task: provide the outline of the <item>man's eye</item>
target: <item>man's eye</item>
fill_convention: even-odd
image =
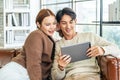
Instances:
[[[73,22],[74,21],[70,21],[71,25]]]

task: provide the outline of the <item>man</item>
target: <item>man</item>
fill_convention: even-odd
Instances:
[[[117,46],[105,40],[99,36],[89,32],[83,33],[77,33],[75,30],[75,25],[77,20],[76,19],[76,14],[72,9],[68,8],[64,8],[64,9],[58,11],[56,15],[56,17],[58,24],[59,29],[59,33],[62,38],[60,41],[56,42],[56,47],[55,58],[52,70],[52,76],[53,80],[100,80],[100,76],[99,72],[100,70],[95,57],[100,55],[104,55],[118,53],[119,50]],[[87,56],[92,58],[89,59],[78,61],[71,63],[70,62],[72,57],[69,56],[71,55],[63,55],[61,52],[61,46],[66,46],[79,43],[83,43],[86,42],[90,42],[92,47],[87,50]]]

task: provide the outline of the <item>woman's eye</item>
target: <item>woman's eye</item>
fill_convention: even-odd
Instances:
[[[54,22],[53,25],[56,25],[58,23]]]
[[[51,24],[46,24],[46,26],[49,26]]]

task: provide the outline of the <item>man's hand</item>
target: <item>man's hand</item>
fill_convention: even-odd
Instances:
[[[90,57],[95,57],[101,55],[103,55],[105,52],[102,47],[97,46],[93,46],[87,50],[87,56]]]
[[[65,70],[63,69],[70,63],[71,59],[70,55],[59,55],[58,64],[58,66],[61,70]]]

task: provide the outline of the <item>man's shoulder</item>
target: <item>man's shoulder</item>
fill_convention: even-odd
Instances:
[[[77,36],[79,37],[84,36],[88,37],[86,36],[95,36],[96,34],[92,32],[81,32],[83,33],[78,33]]]
[[[95,33],[89,32],[78,32],[78,35],[91,35]]]

